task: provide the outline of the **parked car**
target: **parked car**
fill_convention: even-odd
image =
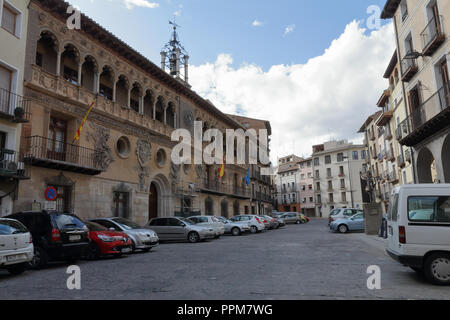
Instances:
[[[387,253],[395,260],[402,264],[411,268],[417,272],[423,274],[431,282],[438,285],[450,285],[450,184],[418,184],[414,185],[405,185],[394,188],[391,194],[389,208],[387,216],[388,224],[388,236]]]
[[[107,228],[97,223],[88,221],[90,222],[85,222],[85,224],[89,230],[89,237],[91,242],[87,250],[86,249],[85,257],[89,259],[96,259],[102,256],[112,255],[117,257],[123,254],[127,254],[132,252],[132,241],[128,235],[122,232],[108,230]]]
[[[268,230],[272,229],[272,222],[270,220],[263,216],[258,216],[258,217],[262,222],[264,225],[266,230]]]
[[[67,261],[72,263],[80,258],[84,253],[90,242],[88,235],[88,230],[84,223],[76,216],[70,213],[54,212],[44,210],[38,212],[26,211],[15,213],[6,217],[18,220],[25,225],[32,235],[34,248],[34,254],[33,258],[30,262],[31,268],[43,268],[49,261]]]
[[[297,212],[287,212],[289,213],[285,213],[279,217],[281,218],[279,219],[283,219],[286,225],[287,224],[301,224],[306,222],[306,220]]]
[[[261,219],[258,216],[254,215],[239,215],[232,217],[230,220],[234,222],[248,222],[250,226],[251,233],[255,233],[264,231],[265,230],[265,226]]]
[[[219,238],[221,236],[225,233],[225,228],[223,223],[218,219],[214,216],[193,216],[188,218],[188,219],[193,221],[196,225],[207,227],[213,229],[215,233],[215,238]]]
[[[114,217],[110,218],[100,218],[89,220],[92,222],[98,223],[106,228],[111,231],[116,231],[125,233],[131,238],[132,242],[132,251],[134,252],[138,250],[141,250],[145,252],[149,252],[153,248],[159,245],[159,238],[156,232],[147,228],[144,228],[136,223],[124,218],[118,217]]]
[[[186,218],[176,217],[167,217],[163,218],[155,218],[151,220],[146,227],[154,230],[158,235],[161,241],[172,241],[181,240],[188,241],[191,243],[195,243],[204,240],[211,239],[215,238],[215,234],[214,229],[207,227],[195,224],[193,221]]]
[[[0,218],[0,268],[5,268],[9,273],[17,275],[23,273],[26,269],[29,262],[33,259],[34,249],[32,241],[32,237],[30,233],[24,225],[18,221],[13,219]]]
[[[276,219],[278,223],[278,228],[285,227],[286,225],[285,221],[283,220],[285,219],[277,218]]]
[[[363,210],[354,208],[336,208],[330,212],[328,224],[329,224],[335,220],[341,219],[344,218],[349,218],[355,215],[355,214],[363,212]]]
[[[341,233],[346,233],[350,231],[364,231],[365,229],[364,218],[364,213],[360,212],[351,217],[334,220],[329,226],[331,230],[340,232]]]
[[[279,224],[278,220],[274,218],[267,215],[262,216],[268,223],[268,229],[278,229],[280,227]]]
[[[242,221],[243,222],[234,222],[230,220],[220,216],[215,217],[220,220],[224,225],[225,231],[225,233],[230,233],[234,236],[238,236],[246,232],[250,232],[250,224],[251,223]]]

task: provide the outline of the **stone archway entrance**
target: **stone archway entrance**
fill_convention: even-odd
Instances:
[[[424,147],[419,151],[416,162],[417,166],[417,170],[418,180],[419,183],[433,183],[437,177],[435,163],[435,158],[431,152],[428,148]]]
[[[448,134],[443,144],[441,153],[443,170],[444,174],[445,183],[450,183],[450,134]]]
[[[158,174],[151,179],[149,200],[148,209],[148,215],[150,219],[157,217],[163,217],[170,216],[174,214],[173,210],[173,206],[171,204],[171,191],[169,181],[164,175]]]
[[[158,192],[155,183],[151,183],[150,189],[149,200],[149,209],[148,207],[149,213],[149,220],[150,220],[157,217],[158,215]]]

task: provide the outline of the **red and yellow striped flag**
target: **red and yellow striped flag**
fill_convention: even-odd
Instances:
[[[86,114],[81,123],[81,124],[76,133],[73,140],[73,143],[79,140],[80,138],[82,129],[89,115],[93,108],[97,98],[95,97],[90,105],[90,106]]]
[[[223,162],[220,168],[219,169],[219,178],[222,178],[225,174],[225,162],[223,158]]]

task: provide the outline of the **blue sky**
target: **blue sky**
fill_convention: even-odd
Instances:
[[[148,2],[160,4],[157,8],[135,7],[127,9],[124,0],[70,0],[69,2],[80,7],[81,11],[89,16],[156,63],[159,63],[159,52],[170,36],[170,27],[167,22],[173,18],[175,11],[181,13],[176,18],[178,24],[182,26],[179,31],[182,42],[190,55],[192,64],[197,65],[215,61],[219,53],[228,53],[233,55],[235,64],[254,63],[266,70],[273,65],[282,64],[304,64],[309,58],[322,54],[332,41],[342,33],[346,25],[353,20],[365,20],[368,16],[366,9],[371,5],[383,6],[386,0],[346,0],[342,1],[330,0],[280,0],[276,1],[256,0],[229,0],[225,1],[209,0],[188,0],[184,1],[168,0],[148,0]],[[285,29],[289,26],[295,26],[293,31],[285,36]],[[262,24],[258,28],[251,24],[256,20]]]
[[[391,21],[383,21],[380,28],[368,29],[366,23],[370,16],[367,12],[368,6],[377,5],[381,10],[387,0],[280,0],[276,1],[256,0],[89,0],[69,0],[86,14],[158,65],[160,61],[160,50],[170,38],[171,30],[168,21],[177,13],[176,22],[181,25],[179,32],[180,38],[190,57],[190,83],[195,91],[212,102],[223,111],[271,121],[273,135],[271,146],[273,162],[278,157],[294,153],[307,156],[311,153],[311,146],[333,139],[346,139],[356,143],[362,141],[362,136],[356,132],[369,115],[377,111],[376,102],[388,83],[382,76],[395,49],[394,33]]]

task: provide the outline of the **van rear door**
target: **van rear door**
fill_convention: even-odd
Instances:
[[[390,201],[388,209],[387,220],[387,227],[388,245],[389,249],[394,251],[398,251],[399,247],[399,232],[398,228],[399,224],[399,193],[393,193],[390,198]]]

